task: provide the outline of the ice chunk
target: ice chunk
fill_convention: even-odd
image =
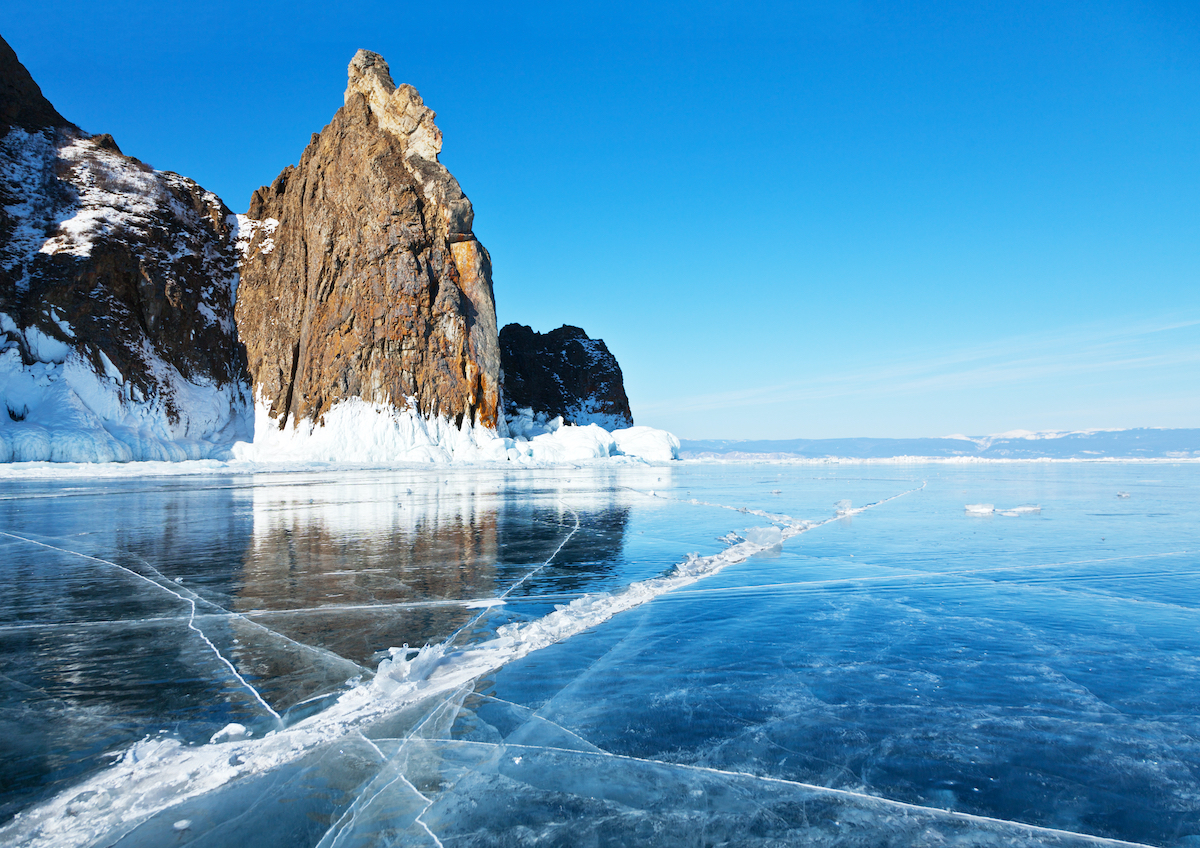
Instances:
[[[241,741],[250,737],[251,733],[244,725],[237,723],[230,723],[211,737],[210,743],[217,744],[228,742]]]
[[[631,428],[615,430],[612,435],[616,442],[617,449],[624,455],[638,457],[651,462],[664,462],[679,459],[680,442],[674,435],[666,431],[644,426],[636,426]]]
[[[69,345],[54,338],[44,333],[35,327],[28,327],[24,333],[30,351],[34,358],[43,363],[61,363],[65,362],[71,350]]]
[[[781,545],[783,541],[782,531],[778,526],[771,526],[747,528],[740,533],[747,542],[767,549]]]
[[[967,514],[976,515],[990,515],[995,512],[995,508],[993,504],[969,504],[964,507]]]

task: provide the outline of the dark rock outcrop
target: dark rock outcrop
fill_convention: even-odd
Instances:
[[[237,254],[230,238],[232,217],[219,198],[182,176],[157,170],[121,153],[111,136],[90,136],[65,120],[55,111],[7,44],[0,41],[4,131],[0,144],[0,391],[8,411],[0,410],[0,459],[195,459],[225,445],[241,417],[245,373],[232,319]]]
[[[360,50],[351,63],[344,105],[321,132],[313,136],[298,165],[284,170],[272,185],[255,191],[242,235],[246,249],[236,311],[239,334],[245,344],[254,387],[281,428],[302,419],[317,421],[339,401],[356,398],[404,409],[414,403],[420,413],[491,427],[498,423],[500,365],[489,255],[471,233],[473,210],[456,181],[437,160],[442,140],[433,115],[410,85],[395,86],[382,56]]]
[[[40,88],[19,60],[15,52],[7,42],[0,38],[0,135],[15,127],[38,132],[45,128],[66,128],[75,126],[62,116],[44,96]]]
[[[546,334],[534,332],[530,327],[513,323],[505,326],[500,333],[501,362],[504,376],[505,412],[510,417],[517,417],[522,409],[529,409],[536,415],[552,418],[560,415],[565,423],[583,425],[596,423],[610,430],[633,427],[633,420],[619,364],[601,339],[591,339],[581,328],[565,325]]]

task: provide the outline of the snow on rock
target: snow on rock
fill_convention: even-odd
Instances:
[[[242,437],[247,384],[233,321],[237,255],[227,209],[215,195],[176,173],[162,172],[123,154],[109,135],[93,136],[65,122],[44,127],[11,127],[0,136],[0,402],[0,461],[94,462],[198,459],[226,453],[234,438]]]
[[[190,382],[162,362],[160,379],[173,385],[175,402],[187,412],[174,418],[162,399],[145,397],[104,357],[105,373],[100,375],[82,354],[55,340],[48,340],[34,327],[16,331],[9,316],[0,312],[0,402],[0,462],[50,461],[59,462],[125,462],[133,460],[195,460],[225,453],[229,442],[240,432],[240,420],[231,420],[229,411],[237,406],[240,387]],[[20,342],[35,357],[33,362],[24,361]]]

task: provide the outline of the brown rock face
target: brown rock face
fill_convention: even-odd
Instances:
[[[489,255],[471,233],[473,211],[457,182],[436,159],[442,143],[433,115],[410,85],[395,86],[381,56],[360,50],[351,63],[344,105],[320,134],[314,134],[298,165],[284,170],[272,185],[255,191],[241,237],[245,250],[236,309],[238,332],[246,348],[255,393],[264,399],[281,428],[302,418],[318,420],[337,402],[355,397],[405,408],[412,398],[420,412],[491,427],[497,426],[500,363]]]

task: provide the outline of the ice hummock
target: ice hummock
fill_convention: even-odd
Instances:
[[[558,464],[607,459],[625,459],[663,462],[678,458],[679,441],[673,434],[645,426],[608,431],[594,423],[585,426],[565,425],[561,418],[541,422],[531,417],[508,423],[507,433],[466,421],[457,426],[445,417],[421,415],[411,398],[405,408],[350,398],[335,405],[318,423],[307,419],[281,430],[269,414],[266,404],[260,399],[254,406],[253,441],[236,443],[231,450],[234,460],[261,462],[330,462],[385,463],[393,462],[448,463],[510,462],[524,464]]]

